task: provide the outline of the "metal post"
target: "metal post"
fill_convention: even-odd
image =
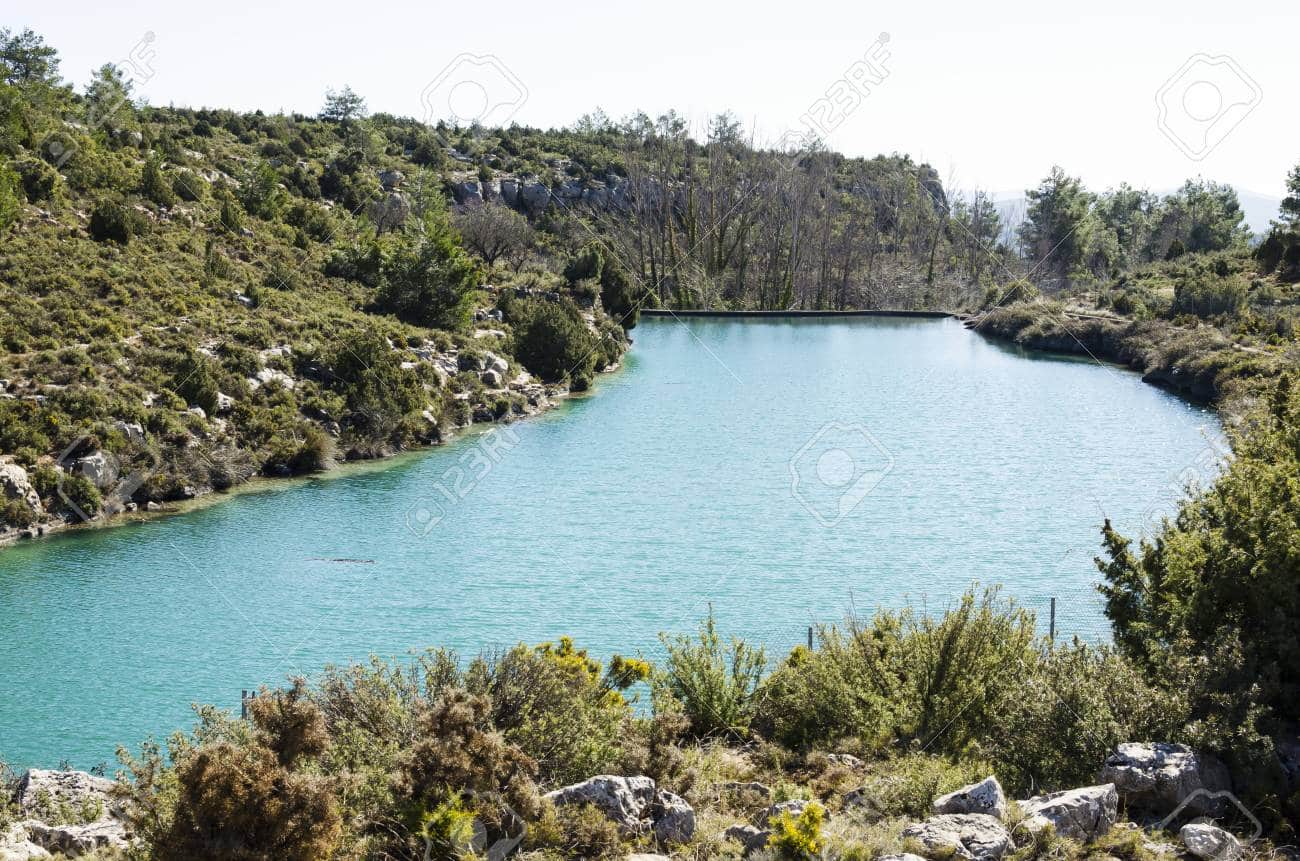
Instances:
[[[1056,626],[1056,610],[1057,600],[1055,596],[1050,599],[1050,614],[1049,639],[1054,643]]]
[[[814,647],[814,630],[813,626],[809,626],[807,630],[807,644],[809,651],[812,651]]]

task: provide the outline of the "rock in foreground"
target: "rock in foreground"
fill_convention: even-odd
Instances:
[[[1118,819],[1118,794],[1113,783],[1096,786],[1079,788],[1034,797],[1018,803],[1027,817],[1020,826],[1031,832],[1036,832],[1049,825],[1053,826],[1058,835],[1087,843],[1107,833]]]
[[[986,814],[943,814],[904,828],[903,837],[915,839],[929,849],[941,853],[952,852],[956,857],[972,861],[996,861],[1014,847],[1010,833],[996,817]]]

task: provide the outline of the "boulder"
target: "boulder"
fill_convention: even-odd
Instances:
[[[512,208],[517,208],[519,201],[519,185],[517,181],[513,179],[502,179],[500,182],[499,192],[503,202],[508,206]]]
[[[525,184],[520,188],[519,196],[524,208],[531,213],[545,210],[549,204],[551,196],[550,188],[543,183],[534,181]]]
[[[101,490],[109,489],[116,483],[118,476],[118,464],[117,459],[103,451],[97,451],[76,460],[72,465],[72,472],[88,480]]]
[[[1224,765],[1212,757],[1198,753],[1180,743],[1122,743],[1106,758],[1099,777],[1100,782],[1113,783],[1128,811],[1160,817],[1168,815],[1186,801],[1189,815],[1209,815],[1222,809],[1221,801],[1210,794],[1231,789],[1230,777]]]
[[[494,389],[500,388],[502,384],[502,379],[501,375],[498,371],[489,369],[483,372],[480,378],[483,384],[489,388]]]
[[[381,233],[395,230],[401,227],[410,215],[411,207],[410,201],[406,194],[395,191],[390,191],[381,198],[375,201],[371,206],[371,214],[377,230]]]
[[[657,798],[654,779],[644,776],[629,777],[608,775],[598,775],[583,781],[545,794],[545,798],[557,806],[572,804],[590,804],[599,809],[628,835],[641,834],[652,826],[652,808]]]
[[[1110,783],[1046,794],[1018,802],[1026,817],[1020,825],[1028,831],[1036,832],[1049,825],[1055,826],[1056,834],[1083,842],[1092,841],[1108,832],[1118,818],[1118,795],[1114,785]]]
[[[235,403],[234,398],[218,391],[216,401],[216,414],[225,414],[232,411]]]
[[[727,828],[722,838],[734,840],[740,844],[746,854],[761,850],[766,846],[771,834],[771,830],[761,829],[753,825],[743,824],[737,824]]]
[[[688,843],[694,835],[696,824],[695,812],[689,803],[679,796],[665,790],[659,790],[656,794],[652,812],[654,835],[659,842],[666,845]]]
[[[404,181],[405,177],[401,171],[389,169],[378,172],[378,178],[383,189],[387,191],[395,189]]]
[[[854,769],[860,769],[864,767],[863,761],[859,758],[850,754],[844,754],[832,753],[827,755],[827,760],[833,763]]]
[[[932,806],[934,814],[978,813],[989,814],[1001,820],[1006,820],[1007,804],[1004,792],[996,777],[991,776],[981,781],[936,798]]]
[[[505,374],[508,368],[508,362],[504,359],[492,353],[486,353],[486,365],[488,369],[494,370],[501,374]]]
[[[452,189],[453,195],[457,203],[462,205],[475,204],[482,204],[484,200],[480,184],[473,180],[452,183]]]
[[[128,844],[124,823],[119,819],[120,809],[111,798],[112,781],[86,772],[31,769],[18,782],[14,797],[20,813],[29,818],[21,823],[27,841],[50,853],[58,852],[74,857],[90,853],[102,848],[125,849]],[[43,817],[72,818],[76,824],[51,825],[38,820]]]
[[[17,464],[13,463],[0,463],[0,497],[7,501],[18,501],[37,512],[42,510],[39,495],[32,485],[25,469]]]
[[[902,852],[904,853],[889,854],[881,856],[876,861],[927,861],[926,859],[912,853]]]
[[[1205,861],[1228,861],[1239,856],[1242,850],[1242,845],[1232,834],[1218,827],[1204,823],[1190,823],[1180,829],[1179,836],[1191,854]]]
[[[48,825],[42,822],[30,821],[22,823],[27,831],[30,842],[52,853],[56,852],[72,857],[90,854],[104,848],[126,850],[129,845],[123,823],[113,818],[104,818],[91,823],[76,825]]]
[[[139,442],[143,441],[144,435],[144,429],[140,424],[127,422],[123,420],[118,420],[113,423],[113,427],[124,435],[132,442]]]
[[[628,856],[627,861],[671,861],[670,857],[657,854],[643,853],[634,853]]]
[[[907,826],[902,833],[903,837],[914,839],[929,849],[942,853],[950,853],[967,861],[996,861],[1014,847],[1011,835],[1001,821],[989,814],[944,814]]]
[[[81,771],[65,771],[38,769],[28,769],[19,780],[15,790],[14,800],[23,814],[32,815],[40,812],[40,805],[46,802],[57,805],[68,805],[79,809],[89,803],[96,803],[106,811],[110,808],[110,794],[114,785],[113,781]]]
[[[0,861],[36,861],[36,859],[48,859],[52,857],[48,851],[28,839],[30,835],[23,823],[15,823],[6,830],[0,833]]]

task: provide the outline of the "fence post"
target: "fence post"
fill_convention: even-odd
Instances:
[[[814,647],[814,628],[810,625],[807,630],[807,644],[809,651],[812,651]]]
[[[1056,626],[1056,612],[1057,600],[1055,596],[1050,599],[1050,613],[1049,636],[1049,640],[1054,643]]]

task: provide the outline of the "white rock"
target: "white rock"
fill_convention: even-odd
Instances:
[[[1240,855],[1242,848],[1241,843],[1230,833],[1213,825],[1202,823],[1190,823],[1181,828],[1179,836],[1191,854],[1205,861],[1227,861]]]
[[[722,838],[733,840],[739,843],[747,854],[763,849],[766,845],[771,834],[770,830],[759,828],[753,825],[745,824],[737,824],[727,828]]]
[[[103,490],[113,486],[116,482],[118,477],[118,463],[115,457],[103,451],[97,451],[75,461],[72,465],[72,472],[87,479],[99,489]]]
[[[1181,744],[1150,742],[1120,744],[1106,759],[1100,773],[1099,782],[1114,784],[1127,809],[1162,816],[1170,813],[1191,797],[1186,809],[1190,816],[1210,814],[1221,809],[1222,801],[1209,794],[1231,789],[1230,778],[1225,765],[1212,757],[1200,754]]]
[[[942,852],[951,852],[957,857],[971,861],[996,861],[1014,847],[1011,835],[1001,821],[987,814],[944,814],[906,827],[902,833],[904,838],[914,838],[928,848]]]
[[[1001,820],[1005,820],[1007,811],[1007,801],[1001,785],[993,775],[984,780],[939,797],[933,803],[933,813],[937,815],[959,813],[981,813],[991,815]]]
[[[1109,784],[1074,789],[1034,797],[1018,803],[1026,817],[1020,826],[1031,832],[1036,832],[1049,825],[1053,825],[1058,835],[1085,842],[1094,840],[1108,832],[1117,819],[1118,797],[1114,784]]]
[[[38,512],[42,510],[39,495],[32,485],[25,469],[17,464],[13,463],[0,463],[0,497],[7,501],[21,501],[30,508]]]
[[[569,804],[590,804],[601,810],[627,834],[640,834],[652,826],[652,807],[655,801],[656,789],[654,779],[644,776],[627,777],[610,775],[598,775],[581,782],[545,794],[544,798],[559,806]]]
[[[827,755],[827,761],[855,769],[859,769],[864,767],[863,761],[859,758],[850,754],[844,754],[832,753]]]
[[[693,837],[696,826],[696,815],[692,807],[681,797],[665,790],[659,790],[656,794],[655,801],[652,811],[654,835],[659,842],[666,845],[688,843]]]

